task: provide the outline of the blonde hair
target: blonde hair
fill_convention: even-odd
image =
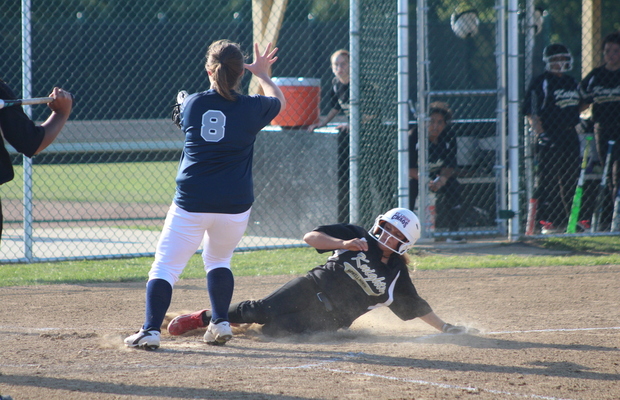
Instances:
[[[338,56],[343,55],[350,59],[350,55],[349,51],[344,49],[342,49],[335,51],[330,57],[330,62],[333,63]]]
[[[244,71],[244,57],[238,44],[225,39],[213,42],[208,49],[206,57],[205,69],[211,74],[212,88],[227,100],[234,101],[236,98],[233,91],[237,89],[241,81]]]

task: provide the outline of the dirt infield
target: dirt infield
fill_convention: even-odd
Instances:
[[[95,284],[0,288],[0,394],[12,396],[14,400],[33,399],[426,399],[620,399],[620,266],[420,271],[412,273],[418,290],[441,316],[450,322],[466,324],[482,331],[477,336],[454,336],[439,334],[419,320],[403,322],[384,310],[374,310],[355,323],[350,330],[328,335],[271,340],[259,335],[238,335],[224,347],[211,347],[202,343],[200,334],[180,337],[163,336],[162,347],[154,352],[125,349],[121,340],[141,324],[144,305],[144,283]],[[207,304],[203,280],[183,280],[176,286],[171,311],[191,310]],[[288,276],[237,278],[235,300],[262,297],[292,277]]]

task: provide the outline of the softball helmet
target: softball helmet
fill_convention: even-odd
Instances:
[[[394,208],[377,217],[373,226],[369,233],[379,242],[399,254],[403,254],[414,245],[421,235],[419,218],[413,212],[405,208]],[[406,239],[404,241],[396,237],[383,228],[385,222],[389,223],[397,229]],[[400,244],[394,249],[386,244],[390,237],[397,239]]]
[[[546,70],[554,72],[566,72],[572,70],[573,56],[565,45],[558,43],[554,43],[556,44],[551,44],[545,47],[543,51],[543,61],[545,62]],[[555,65],[557,69],[551,69]]]
[[[477,10],[469,7],[459,7],[451,16],[451,27],[454,33],[460,38],[464,39],[475,36],[478,32],[479,26],[479,20]],[[459,10],[463,8],[463,11]]]

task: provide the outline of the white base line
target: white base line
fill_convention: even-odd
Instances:
[[[527,333],[533,333],[556,332],[567,332],[584,331],[607,330],[620,330],[620,327],[601,327],[599,328],[580,328],[564,329],[560,328],[554,329],[532,330],[514,331],[508,331],[486,332],[479,334],[481,335],[497,335],[504,334]]]
[[[395,381],[399,381],[409,383],[413,383],[421,385],[432,386],[448,389],[452,389],[463,390],[472,393],[477,393],[484,392],[498,395],[545,400],[573,400],[566,398],[561,398],[546,396],[521,394],[495,390],[476,388],[478,387],[451,385],[414,379],[403,378],[381,375],[370,373],[361,373],[337,369],[325,368],[320,368],[333,372],[342,373],[366,376],[376,378],[380,378]]]

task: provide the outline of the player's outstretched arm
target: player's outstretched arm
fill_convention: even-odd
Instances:
[[[245,68],[254,74],[258,80],[266,96],[275,97],[279,99],[281,103],[281,107],[280,112],[284,110],[286,106],[286,100],[280,88],[270,79],[269,72],[271,66],[279,58],[274,55],[278,52],[278,48],[271,49],[272,43],[268,44],[264,52],[261,55],[259,48],[258,43],[254,43],[254,62],[251,64],[245,64]]]
[[[454,325],[447,323],[440,318],[436,313],[432,311],[425,315],[420,317],[423,321],[432,326],[438,330],[444,333],[455,334],[463,334],[468,332],[467,328],[463,326]]]
[[[303,240],[309,245],[319,250],[331,250],[342,249],[356,251],[364,251],[368,250],[368,244],[364,238],[358,238],[349,240],[337,239],[322,232],[312,231],[305,234]]]

